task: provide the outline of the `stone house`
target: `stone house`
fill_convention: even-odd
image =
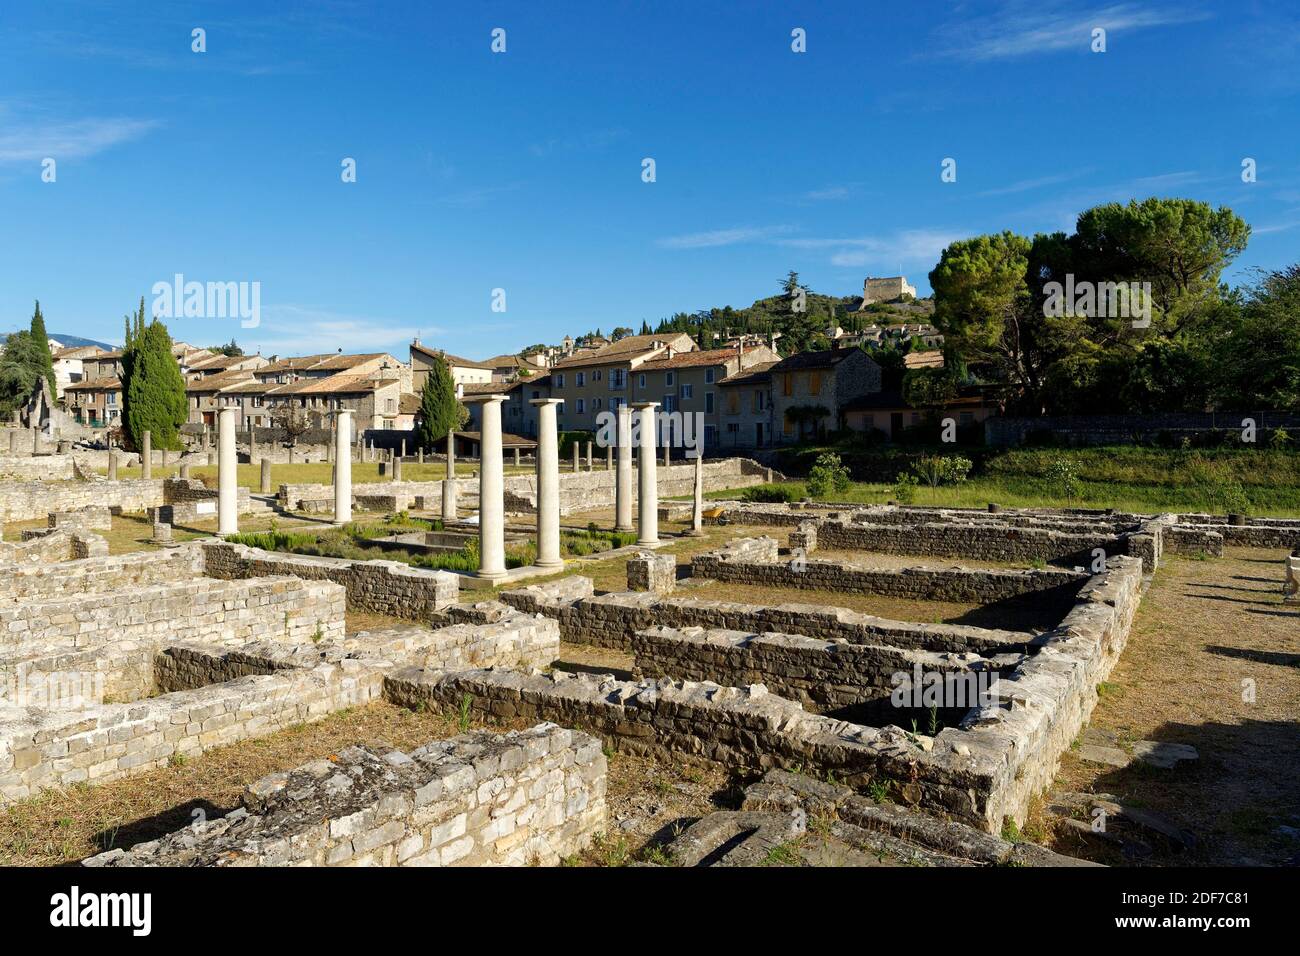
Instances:
[[[458,385],[481,384],[490,384],[493,380],[495,369],[493,365],[456,356],[439,349],[435,349],[422,345],[417,338],[410,345],[410,365],[412,380],[407,390],[418,394],[423,388],[424,380],[436,359],[440,358],[448,364],[453,382]]]
[[[122,395],[120,379],[115,376],[107,376],[84,380],[67,386],[64,391],[64,400],[67,413],[77,423],[90,427],[115,427],[120,423],[122,411]]]
[[[718,443],[719,450],[765,447],[773,442],[772,369],[778,361],[767,361],[739,369],[719,382]]]
[[[288,407],[304,412],[313,426],[330,427],[331,413],[341,408],[355,411],[354,426],[356,431],[394,429],[401,414],[402,385],[399,379],[378,379],[366,374],[341,373],[322,378],[304,379],[270,389],[262,398],[273,422],[278,410]]]
[[[58,347],[52,354],[56,381],[57,397],[62,397],[67,386],[82,381],[84,377],[83,363],[85,359],[95,357],[106,351],[97,346]]]
[[[771,368],[773,412],[778,433],[775,437],[776,442],[791,443],[809,439],[844,426],[844,411],[850,401],[863,395],[880,392],[882,385],[881,367],[860,349],[833,349],[799,353],[782,360]]]
[[[634,380],[631,401],[658,401],[662,412],[699,416],[694,421],[702,423],[704,447],[710,450],[720,445],[722,399],[720,383],[744,367],[774,363],[780,356],[767,345],[746,345],[742,356],[739,347],[685,352],[666,352],[641,364],[632,374]]]
[[[695,343],[686,333],[665,333],[660,335],[630,336],[596,349],[578,351],[554,364],[549,375],[551,397],[564,399],[558,415],[560,431],[596,431],[601,412],[615,411],[619,405],[640,401],[661,401],[664,393],[653,394],[647,385],[637,388],[637,371],[648,361],[698,350]]]
[[[998,414],[997,406],[979,395],[974,394],[961,396],[941,406],[932,408],[915,408],[905,403],[900,393],[894,391],[865,394],[851,400],[843,407],[843,427],[856,431],[867,432],[873,429],[880,431],[891,441],[899,441],[905,429],[922,425],[929,415],[936,415],[941,419],[950,417],[962,428],[982,423],[989,417]]]

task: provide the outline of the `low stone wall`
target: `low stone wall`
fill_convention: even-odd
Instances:
[[[23,521],[44,518],[51,512],[72,512],[92,507],[107,508],[114,513],[136,513],[171,505],[173,521],[189,521],[216,517],[217,490],[206,488],[198,479],[129,479],[115,481],[94,477],[83,481],[59,481],[45,480],[0,482],[0,515],[7,515],[7,521]],[[238,497],[238,511],[245,514],[252,507],[248,489],[240,487]]]
[[[1080,592],[1077,603],[1056,630],[1047,635],[1039,650],[999,685],[999,702],[972,713],[960,728],[943,729],[934,740],[934,753],[948,753],[991,781],[990,797],[984,809],[985,825],[994,833],[1004,816],[1023,824],[1031,799],[1052,783],[1062,755],[1087,723],[1098,697],[1097,688],[1108,676],[1125,645],[1140,601],[1143,573],[1139,558],[1117,557],[1109,560],[1108,570],[1092,577]]]
[[[137,552],[123,555],[103,556],[80,560],[63,560],[56,563],[28,563],[5,569],[0,576],[0,603],[62,598],[77,594],[110,593],[132,588],[178,582],[198,576],[202,569],[202,555],[196,545],[185,545],[172,549]]]
[[[633,644],[635,674],[641,676],[717,682],[730,686],[760,684],[818,714],[854,708],[853,719],[860,722],[904,724],[904,716],[888,699],[895,688],[911,680],[918,670],[926,674],[974,675],[982,671],[991,676],[1010,670],[1021,662],[1023,655],[1013,654],[994,660],[971,654],[936,653],[816,639],[798,635],[655,626],[637,634]]]
[[[603,460],[593,471],[560,471],[560,514],[613,506],[615,498],[615,470],[605,470]],[[432,502],[441,502],[442,486],[441,481],[360,483],[353,485],[353,500],[377,510],[407,510],[414,507],[416,497]],[[766,469],[749,459],[729,458],[705,463],[703,470],[705,491],[741,488],[766,481]],[[536,476],[528,474],[505,475],[504,494],[506,511],[516,513],[536,511]],[[665,469],[661,463],[656,471],[658,494],[661,499],[694,494],[694,468],[692,464],[674,464]],[[281,484],[278,501],[286,510],[297,510],[302,503],[333,502],[333,485],[316,484]],[[459,500],[476,508],[479,482],[467,472],[457,480]]]
[[[894,569],[865,569],[822,560],[799,559],[780,562],[775,558],[776,540],[770,538],[738,539],[720,549],[692,556],[692,577],[768,587],[872,594],[922,600],[987,603],[1041,592],[1045,598],[1067,601],[1089,576],[1085,573],[1058,569],[936,569],[921,567]],[[754,547],[753,542],[762,542],[764,546]]]
[[[436,611],[458,601],[459,578],[450,572],[419,569],[402,563],[376,560],[363,561],[272,552],[226,542],[204,542],[203,549],[205,573],[212,577],[232,579],[274,575],[289,575],[306,579],[333,581],[346,587],[348,606],[396,617],[420,620],[427,619]]]
[[[61,530],[84,532],[107,531],[112,529],[112,512],[107,506],[92,506],[72,511],[52,511],[47,516],[47,526],[50,531]]]
[[[87,866],[217,866],[360,865],[383,866],[554,865],[586,848],[605,829],[607,761],[597,738],[544,723],[523,732],[466,734],[406,753],[349,746],[332,758],[261,779],[247,789],[241,807],[225,816],[125,850],[114,850],[85,861]]]
[[[23,480],[71,480],[75,478],[73,457],[65,455],[14,456],[7,454],[0,454],[0,478]],[[31,449],[30,435],[26,435],[26,449],[29,453]],[[8,452],[7,436],[4,448]]]
[[[97,535],[81,532],[33,530],[24,531],[22,543],[0,542],[0,577],[23,567],[107,555],[108,545],[105,539]]]
[[[953,521],[924,523],[907,526],[826,520],[818,525],[818,546],[824,549],[859,550],[908,555],[958,557],[980,560],[1030,562],[1037,560],[1060,564],[1088,566],[1092,561],[1094,549],[1101,548],[1107,556],[1128,553],[1124,536],[1105,531],[1077,533],[976,521],[966,523]]]
[[[808,713],[796,703],[768,693],[761,685],[745,688],[721,687],[717,684],[669,681],[618,681],[611,677],[558,672],[548,675],[492,670],[441,673],[412,668],[394,671],[385,679],[388,699],[411,708],[426,705],[455,708],[467,694],[473,711],[504,719],[540,719],[587,730],[622,752],[665,759],[696,759],[718,763],[733,769],[762,770],[795,767],[822,777],[829,773],[850,786],[863,787],[878,779],[910,781],[925,803],[968,817],[977,817],[989,782],[927,752],[928,738],[918,738],[894,727],[876,729]]]
[[[930,624],[894,621],[835,607],[796,603],[767,606],[659,595],[649,592],[631,592],[594,595],[591,579],[574,576],[554,582],[501,592],[499,599],[520,610],[556,618],[565,641],[633,651],[637,633],[655,626],[720,628],[758,633],[770,632],[799,634],[825,640],[845,640],[853,644],[883,644],[900,648],[945,652],[991,654],[1020,651],[1038,639],[1036,634],[949,624]]]
[[[245,581],[222,581],[204,578],[106,593],[85,594],[0,606],[0,651],[15,648],[90,648],[126,639],[157,644],[167,640],[207,640],[239,642],[272,638],[292,642],[309,642],[343,634],[345,610],[343,589],[328,582],[304,582],[294,578],[274,577]]]
[[[358,663],[345,661],[308,670],[288,670],[133,702],[72,710],[0,710],[0,801],[22,800],[46,788],[105,782],[166,765],[175,755],[190,756],[240,740],[267,735],[300,723],[314,721],[330,713],[377,699],[383,689],[380,672]]]

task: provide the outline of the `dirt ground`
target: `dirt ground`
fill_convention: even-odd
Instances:
[[[1090,727],[1114,735],[1121,747],[1129,750],[1135,740],[1156,740],[1195,746],[1200,759],[1160,770],[1137,762],[1122,769],[1083,761],[1075,750],[1066,754],[1053,790],[1113,794],[1133,805],[1158,812],[1195,836],[1196,846],[1179,851],[1156,840],[1154,855],[1143,861],[1126,860],[1108,844],[1058,825],[1040,808],[1032,824],[1047,833],[1054,850],[1113,863],[1267,865],[1298,861],[1300,848],[1300,607],[1281,604],[1282,552],[1230,548],[1223,558],[1200,560],[1166,555],[1141,605],[1125,651],[1105,685]]]

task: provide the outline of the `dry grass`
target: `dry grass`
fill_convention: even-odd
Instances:
[[[1282,551],[1229,549],[1224,558],[1203,560],[1166,556],[1140,608],[1129,641],[1092,716],[1092,726],[1116,733],[1122,746],[1143,739],[1191,744],[1198,749],[1200,760],[1163,771],[1138,764],[1120,769],[1083,762],[1072,752],[1065,755],[1054,789],[1114,794],[1135,805],[1165,814],[1199,838],[1193,853],[1157,853],[1153,863],[1276,864],[1296,856],[1300,843],[1278,832],[1280,826],[1300,827],[1300,608],[1281,605]],[[1114,852],[1059,826],[1052,834],[1056,850],[1120,863]],[[1044,830],[1051,830],[1051,819],[1039,812],[1036,823]],[[1242,700],[1253,681],[1255,702]]]
[[[269,773],[294,768],[354,744],[365,743],[406,750],[460,733],[455,713],[417,712],[385,703],[375,703],[266,736],[211,750],[182,763],[99,786],[80,785],[47,793],[9,806],[0,819],[0,865],[65,865],[115,847],[126,847],[153,839],[193,822],[196,809],[208,817],[219,816],[238,806],[244,787]],[[494,729],[518,729],[531,722],[493,723]],[[471,713],[471,729],[487,726]]]

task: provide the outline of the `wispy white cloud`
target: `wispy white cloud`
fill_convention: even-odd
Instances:
[[[1105,28],[1108,39],[1116,34],[1164,26],[1180,25],[1209,19],[1210,14],[1194,5],[1156,8],[1130,3],[1118,3],[1081,9],[1042,0],[1011,0],[994,14],[951,21],[935,32],[935,51],[942,56],[979,61],[995,60],[1074,49],[1089,52],[1093,28]]]
[[[75,120],[54,121],[38,119],[21,119],[14,122],[7,121],[0,131],[0,163],[37,162],[49,156],[57,160],[86,158],[118,145],[140,138],[159,125],[156,121],[127,118],[87,118]]]
[[[1076,179],[1092,170],[1086,169],[1036,178],[1016,181],[1004,186],[982,191],[975,195],[982,197],[988,197],[1013,194],[1030,191],[1052,185],[1056,185]]]
[[[433,324],[417,326],[377,317],[340,314],[310,306],[291,304],[274,304],[262,306],[261,323],[245,344],[244,335],[240,335],[240,344],[247,351],[259,351],[264,355],[316,354],[341,349],[345,352],[367,352],[403,349],[417,335],[427,339],[447,332]]]
[[[769,240],[790,231],[790,226],[767,226],[763,227],[742,227],[701,232],[659,239],[656,243],[661,247],[673,249],[689,249],[712,248]]]
[[[494,186],[472,187],[435,197],[432,202],[436,205],[451,207],[476,207],[484,205],[504,195],[520,189],[521,183],[511,183]]]
[[[951,229],[930,228],[905,230],[888,235],[833,238],[803,238],[784,240],[779,243],[787,247],[830,251],[830,264],[841,267],[862,267],[874,264],[886,264],[891,267],[906,264],[931,264],[937,261],[942,250],[953,241],[963,237],[966,233]]]

